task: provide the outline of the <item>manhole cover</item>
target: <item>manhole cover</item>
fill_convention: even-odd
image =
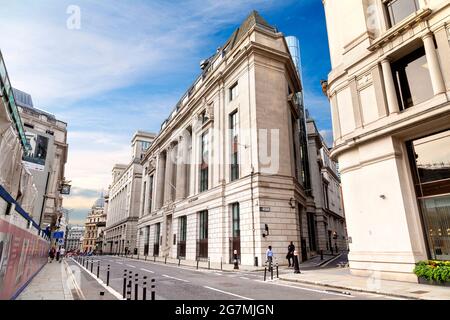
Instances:
[[[411,293],[418,294],[422,294],[429,293],[429,291],[418,290],[418,291],[409,292]]]

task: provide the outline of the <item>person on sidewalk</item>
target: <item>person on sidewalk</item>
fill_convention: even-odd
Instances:
[[[273,259],[273,255],[272,246],[268,246],[268,248],[266,252],[266,255],[267,261],[269,264],[269,270],[271,270],[272,266]]]
[[[56,250],[54,246],[52,246],[49,251],[49,263],[50,263],[54,260],[56,252]]]
[[[294,255],[295,247],[292,241],[291,241],[288,247],[288,252],[286,256],[286,257],[288,261],[288,267],[294,267]],[[291,264],[291,260],[292,258],[292,262]]]
[[[57,251],[56,254],[56,261],[59,261],[60,255],[61,246],[59,246]]]

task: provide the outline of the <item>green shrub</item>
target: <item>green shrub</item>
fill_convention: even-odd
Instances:
[[[450,261],[441,261],[430,260],[426,261],[419,261],[414,268],[414,272],[418,277],[422,277],[428,280],[432,280],[438,282],[450,282]]]

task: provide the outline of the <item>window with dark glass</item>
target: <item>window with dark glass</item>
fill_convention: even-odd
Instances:
[[[293,148],[294,164],[294,170],[295,178],[298,179],[299,179],[298,161],[297,152],[298,149],[297,140],[296,138],[299,132],[297,130],[297,122],[296,118],[292,115],[291,116],[291,123],[292,137],[293,145],[292,143]]]
[[[149,212],[153,211],[152,210],[153,191],[153,185],[154,175],[151,175],[149,179],[149,202],[148,207]]]
[[[230,115],[229,119],[230,123],[231,155],[230,179],[232,181],[233,181],[239,178],[239,174],[238,151],[238,117],[237,119],[238,114],[236,110]]]
[[[158,256],[159,255],[160,237],[160,223],[157,223],[155,226],[154,243],[153,254],[154,256]]]
[[[433,91],[424,48],[422,47],[392,63],[392,70],[398,98],[400,109],[404,110],[427,100],[433,97]]]
[[[329,209],[329,198],[328,183],[324,182],[323,183],[323,189],[324,201],[324,205],[326,209]]]
[[[311,251],[315,251],[317,250],[316,241],[316,222],[314,213],[310,213],[307,213],[307,223],[309,239],[309,246]]]
[[[186,248],[187,228],[187,216],[182,216],[180,217],[179,218],[179,237],[177,254],[180,259],[180,257],[184,258],[186,255]]]
[[[202,156],[200,167],[200,192],[202,192],[208,190],[208,160],[209,152],[208,147],[209,149],[208,142],[208,133],[206,132],[202,134],[201,139],[201,158]]]
[[[204,211],[199,212],[199,237],[197,243],[197,257],[202,258],[207,258],[208,256],[208,211],[206,210]]]
[[[142,209],[141,216],[145,214],[145,209],[146,193],[146,183],[144,180],[143,189],[143,194],[142,205]]]
[[[239,203],[235,203],[231,205],[232,209],[232,229],[233,237],[240,237],[240,216]]]
[[[385,4],[389,19],[390,27],[394,26],[403,20],[410,15],[419,10],[419,5],[418,0],[385,0]]]
[[[416,193],[423,218],[425,237],[428,243],[430,258],[438,260],[450,260],[450,154],[449,150],[450,142],[450,130],[449,130],[407,143],[410,161],[413,172]]]
[[[231,86],[229,90],[229,101],[233,101],[238,95],[239,94],[238,89],[238,84],[237,82]]]

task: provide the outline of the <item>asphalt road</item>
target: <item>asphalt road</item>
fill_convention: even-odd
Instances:
[[[97,261],[100,261],[100,279],[106,283],[106,265],[110,264],[110,286],[122,296],[124,270],[127,270],[127,277],[131,270],[132,279],[132,300],[135,296],[134,288],[135,282],[135,275],[138,274],[138,299],[142,299],[142,286],[143,276],[147,276],[147,299],[150,299],[151,289],[151,279],[155,279],[155,288],[156,300],[356,300],[399,299],[376,294],[357,292],[345,292],[324,287],[301,284],[278,280],[268,281],[263,282],[263,272],[251,272],[237,271],[231,272],[201,269],[197,270],[190,267],[138,260],[113,256],[92,257],[94,261],[93,272],[96,276],[97,268]],[[95,279],[82,269],[82,275],[79,279],[79,285],[86,299],[96,299],[101,291],[105,291]],[[115,299],[113,294],[106,292],[102,299]],[[71,265],[77,265],[72,260]]]

